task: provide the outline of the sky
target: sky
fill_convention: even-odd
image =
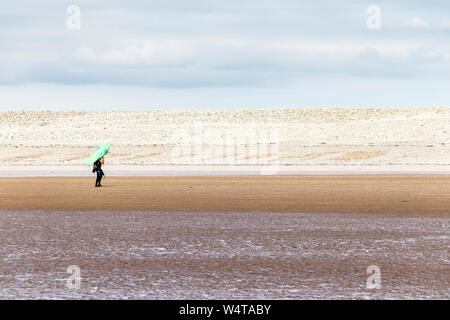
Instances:
[[[111,110],[251,108],[340,107],[403,107],[450,106],[450,0],[391,0],[353,1],[317,0],[313,1],[291,0],[152,0],[140,1],[134,0],[10,1],[0,0],[0,110]]]

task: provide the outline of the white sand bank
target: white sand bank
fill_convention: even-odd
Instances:
[[[79,112],[0,112],[0,165],[82,165],[97,145],[106,141],[115,143],[108,156],[107,163],[117,165],[163,165],[176,164],[221,165],[225,164],[250,165],[262,164],[269,160],[282,165],[450,165],[450,108],[399,108],[395,109],[313,109],[245,110],[143,111]],[[221,152],[231,144],[236,158],[230,163]],[[270,153],[263,154],[265,144],[272,148]],[[252,155],[252,150],[257,150],[257,156]]]

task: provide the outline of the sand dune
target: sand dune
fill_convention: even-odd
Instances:
[[[210,155],[205,149],[225,150],[227,143],[234,143],[236,158],[233,164],[260,164],[265,161],[276,161],[280,164],[364,164],[368,165],[397,164],[450,164],[450,149],[448,145],[450,136],[450,108],[406,108],[402,109],[329,109],[229,110],[165,111],[58,112],[0,112],[0,165],[65,165],[82,164],[94,147],[105,141],[113,141],[115,145],[108,158],[109,164],[191,164],[193,157],[196,164],[228,164],[224,157]],[[251,148],[272,145],[271,153],[251,156]],[[192,138],[201,127],[200,142]],[[187,156],[173,151],[178,149],[188,151]],[[202,153],[195,146],[199,143],[203,146]]]

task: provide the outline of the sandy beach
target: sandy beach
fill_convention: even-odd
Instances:
[[[449,299],[449,293],[450,149],[448,145],[450,112],[449,108],[423,108],[419,109],[300,109],[266,110],[63,112],[0,112],[0,299],[397,299]],[[95,188],[91,168],[85,166],[86,157],[104,140],[115,143],[105,159],[103,188]],[[367,266],[378,265],[382,275],[382,287],[376,290],[366,288]],[[82,278],[81,288],[69,291],[66,286],[68,265],[80,266]]]
[[[300,318],[304,303],[284,301],[278,306],[270,300],[345,299],[450,299],[450,1],[204,1],[97,1],[4,1],[0,15],[0,300],[88,299],[93,300],[174,299],[159,308],[153,303],[143,303],[151,318],[160,313],[170,319],[258,318],[273,319]],[[216,298],[233,309],[233,313],[212,307]],[[260,306],[273,308],[258,312]]]
[[[422,175],[342,174],[341,175],[249,176],[106,177],[101,188],[94,188],[93,177],[44,177],[0,178],[0,299],[448,299],[450,286],[448,252],[450,233],[450,177],[445,175]],[[67,288],[67,266],[78,266],[81,271],[81,287],[73,291]],[[381,269],[381,288],[375,290],[367,287],[367,268],[374,265]]]
[[[118,211],[122,210],[220,212],[230,211],[243,212],[300,212],[345,213],[403,213],[425,215],[448,215],[450,206],[450,176],[364,175],[347,176],[297,176],[191,177],[106,177],[102,188],[94,188],[94,179],[81,177],[51,178],[0,178],[0,210],[105,210]]]
[[[0,254],[3,258],[0,267],[0,299],[306,299],[448,299],[450,286],[448,253],[450,222],[450,177],[443,175],[360,175],[244,176],[106,177],[102,188],[94,188],[92,177],[44,177],[0,178]],[[374,265],[381,269],[382,288],[376,290],[366,287],[367,268]],[[76,290],[68,290],[66,269],[72,264],[81,269],[81,287]]]

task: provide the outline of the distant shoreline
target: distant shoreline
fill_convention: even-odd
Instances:
[[[219,176],[264,176],[279,175],[284,176],[333,175],[450,175],[450,165],[342,165],[291,165],[269,166],[250,166],[246,165],[238,166],[230,166],[206,165],[202,166],[194,165],[105,165],[104,170],[107,176],[116,177],[165,177],[202,176],[206,177]],[[80,165],[67,165],[53,166],[43,165],[21,166],[6,166],[4,165],[0,167],[0,178],[39,177],[93,177],[90,167]]]

